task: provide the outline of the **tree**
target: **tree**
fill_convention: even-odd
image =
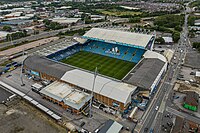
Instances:
[[[179,38],[180,40],[180,32],[174,31],[176,32],[173,32],[172,36],[173,40],[175,43],[178,42]]]
[[[179,25],[177,25],[174,29],[180,32],[181,30],[182,32],[182,27]]]
[[[194,42],[193,44],[193,48],[196,48],[200,53],[200,42]]]
[[[165,42],[165,40],[161,37],[158,38],[157,37],[155,41],[161,43],[159,44],[164,44]]]
[[[3,26],[3,31],[7,31],[8,32],[12,31],[12,28],[11,27],[6,25],[7,26]]]
[[[44,19],[43,22],[45,25],[49,25],[51,21],[47,19]]]

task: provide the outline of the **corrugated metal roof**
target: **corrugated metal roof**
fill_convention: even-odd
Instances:
[[[64,75],[66,71],[73,70],[73,68],[67,65],[59,63],[60,62],[56,62],[46,58],[47,57],[36,56],[38,55],[35,55],[27,57],[24,61],[24,65],[30,69],[39,72],[37,71],[44,73],[48,74],[47,75],[55,77],[59,79]]]
[[[165,64],[166,63],[160,60],[161,59],[153,58],[145,58],[122,80],[125,82],[131,84],[136,85],[142,88],[146,89],[150,89],[156,78]]]
[[[135,91],[137,87],[132,85],[129,85],[125,83],[117,81],[102,77],[103,76],[97,76],[96,78],[94,92],[105,96],[121,102],[126,104],[130,99],[130,97],[131,93]],[[94,78],[94,74],[76,69],[75,69],[65,73],[61,79],[62,80],[80,87],[86,89],[90,91],[92,91],[93,80]]]
[[[120,43],[131,44],[131,45],[140,46],[144,48],[145,48],[153,36],[151,35],[135,33],[122,31],[114,30],[103,29],[97,28],[92,28],[92,29],[87,32],[87,33],[83,35],[83,37],[88,38],[94,38],[108,41],[112,41]]]

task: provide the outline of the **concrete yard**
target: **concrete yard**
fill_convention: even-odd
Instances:
[[[24,133],[46,133],[44,132],[53,133],[63,133],[67,131],[62,127],[58,125],[52,120],[50,119],[40,111],[35,108],[31,106],[27,103],[22,100],[17,99],[20,100],[16,103],[18,104],[12,104],[9,106],[8,107],[2,104],[0,104],[0,129],[1,133],[19,133],[17,132]]]

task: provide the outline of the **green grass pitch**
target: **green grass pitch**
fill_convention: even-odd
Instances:
[[[100,73],[100,74],[115,78],[115,79],[119,79],[121,80],[135,65],[135,63],[121,60],[105,56],[88,52],[82,51],[80,52],[79,52],[66,59],[61,60],[61,62],[68,64],[84,69],[91,71],[95,71],[96,65],[98,68],[98,73]]]

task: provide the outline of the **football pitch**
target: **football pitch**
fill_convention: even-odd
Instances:
[[[98,73],[100,73],[100,74],[115,78],[115,79],[119,79],[121,80],[135,65],[135,63],[121,60],[105,56],[88,52],[82,51],[73,55],[66,59],[61,60],[61,62],[84,69],[91,71],[95,71],[95,68],[98,67]]]

